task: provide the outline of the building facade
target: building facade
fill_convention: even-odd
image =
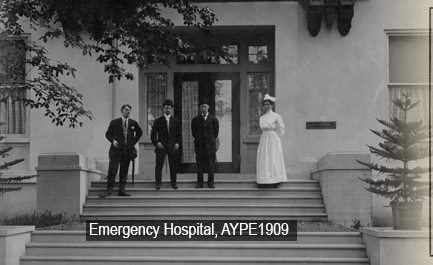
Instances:
[[[416,114],[427,118],[428,68],[428,41],[429,1],[382,0],[378,1],[359,0],[354,2],[352,24],[348,36],[342,36],[337,28],[338,16],[332,25],[332,18],[324,18],[317,36],[310,35],[308,13],[310,5],[321,1],[212,1],[196,2],[201,6],[209,6],[216,14],[218,21],[207,36],[195,29],[183,27],[181,17],[167,9],[165,15],[173,19],[176,25],[174,31],[195,47],[194,52],[186,58],[169,57],[171,68],[154,63],[142,71],[132,66],[124,66],[136,76],[133,81],[120,80],[110,85],[102,66],[96,62],[94,57],[83,56],[79,50],[67,49],[57,40],[48,43],[47,48],[53,61],[65,61],[78,70],[76,79],[65,80],[84,95],[84,104],[95,116],[95,120],[85,120],[82,128],[72,129],[56,126],[38,110],[23,109],[5,114],[10,105],[3,105],[3,116],[20,116],[21,128],[3,132],[8,137],[3,145],[14,147],[10,157],[24,157],[25,161],[10,170],[9,174],[35,173],[38,155],[43,153],[76,152],[95,160],[103,173],[107,170],[109,144],[104,135],[110,120],[120,116],[120,106],[127,103],[132,105],[132,118],[137,119],[145,132],[138,147],[137,173],[153,177],[154,159],[154,148],[150,140],[150,128],[153,120],[163,113],[161,105],[165,98],[174,99],[174,116],[181,120],[183,128],[183,151],[181,172],[194,173],[194,158],[190,130],[190,121],[198,112],[197,102],[200,97],[206,97],[212,102],[211,111],[221,121],[220,148],[217,154],[217,172],[248,174],[255,172],[255,161],[260,132],[257,122],[261,112],[261,100],[266,92],[276,97],[275,111],[283,117],[287,131],[281,139],[288,176],[313,171],[319,159],[329,152],[368,152],[367,144],[376,145],[380,140],[368,130],[381,128],[374,117],[385,119],[393,115],[398,115],[390,102],[403,91],[411,91],[415,99],[424,99]],[[336,127],[328,129],[310,129],[306,124],[311,122],[335,122]],[[39,40],[38,32],[28,30],[29,38]],[[213,56],[206,55],[206,50],[213,50]]]

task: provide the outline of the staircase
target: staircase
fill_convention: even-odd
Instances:
[[[309,265],[369,265],[369,260],[366,256],[366,247],[362,243],[360,233],[298,232],[297,241],[141,241],[128,241],[105,242],[86,241],[85,231],[34,231],[32,235],[32,241],[26,245],[26,255],[21,257],[20,265],[112,265],[116,264],[137,265],[154,264],[163,265],[186,264],[227,265],[266,265],[270,264]],[[194,174],[178,175],[178,190],[172,190],[167,176],[163,177],[164,181],[161,190],[155,190],[154,180],[139,176],[133,187],[128,182],[127,191],[132,197],[118,197],[100,198],[99,194],[106,190],[106,181],[93,182],[85,203],[81,220],[234,220],[309,220],[326,221],[327,217],[318,182],[311,179],[309,175],[293,175],[288,177],[289,181],[281,184],[278,189],[258,189],[253,175],[216,174],[216,189],[195,189],[196,182]]]
[[[196,264],[217,265],[226,264],[235,265],[240,264],[244,265],[249,264],[255,265],[279,264],[302,265],[300,264],[317,265],[369,265],[369,260],[366,256],[365,246],[361,242],[361,234],[357,232],[343,233],[332,233],[328,232],[314,233],[298,233],[298,240],[294,242],[267,242],[259,241],[237,242],[172,242],[168,241],[162,242],[86,242],[85,231],[34,231],[32,235],[32,241],[26,245],[26,255],[21,257],[20,265],[107,265],[122,264],[131,265],[156,264],[160,265],[167,264],[171,265],[178,264]]]
[[[172,189],[169,180],[169,176],[163,176],[163,182],[161,190],[155,190],[155,183],[153,179],[146,179],[136,180],[133,187],[129,181],[126,188],[131,197],[121,197],[117,196],[118,189],[114,189],[114,196],[100,199],[99,194],[106,190],[106,181],[92,182],[81,216],[81,221],[92,220],[189,220],[261,220],[266,219],[281,220],[326,221],[327,217],[318,181],[311,179],[309,174],[288,175],[289,181],[281,184],[278,189],[266,189],[258,188],[255,181],[255,175],[225,174],[216,174],[215,189],[208,189],[205,183],[204,189],[195,189],[196,183],[196,174],[178,174],[178,190]]]

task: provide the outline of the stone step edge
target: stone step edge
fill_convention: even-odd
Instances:
[[[290,240],[286,245],[285,242],[261,244],[248,242],[213,242],[205,244],[194,242],[131,242],[123,242],[119,246],[119,242],[85,242],[30,242],[26,244],[26,247],[54,248],[107,248],[105,247],[114,248],[144,248],[142,247],[151,248],[202,248],[204,249],[209,248],[230,249],[234,248],[245,249],[332,249],[349,250],[364,249],[367,247],[363,244],[356,243],[352,244],[319,244],[299,243],[293,244]]]
[[[196,262],[200,261],[205,262],[210,262],[214,261],[219,262],[266,262],[270,263],[275,262],[319,262],[336,264],[334,263],[353,262],[364,262],[369,264],[369,258],[349,258],[345,257],[339,258],[332,258],[322,257],[312,258],[290,257],[286,258],[260,257],[204,257],[200,256],[188,257],[179,256],[175,257],[144,257],[110,256],[59,256],[37,255],[26,255],[19,258],[22,261],[73,261],[96,261],[119,262],[130,262],[137,261],[135,262],[146,261],[192,261]]]
[[[263,217],[263,213],[242,213],[238,214],[236,213],[218,212],[214,212],[207,214],[207,213],[191,211],[184,211],[180,214],[187,215],[196,215],[196,214],[213,216],[217,215],[238,216],[238,215],[243,216],[256,216],[264,218]],[[136,215],[141,216],[147,216],[151,214],[163,215],[170,216],[171,213],[165,213],[149,211],[145,213],[127,212],[122,213],[122,215],[127,216],[132,216]],[[265,215],[267,216],[265,217],[278,216],[317,216],[319,215],[324,216],[328,216],[324,213],[314,214],[307,214],[309,213],[301,214],[274,214],[270,213]],[[89,212],[80,214],[80,216],[92,214],[108,216],[113,215],[117,215],[116,213],[96,212]],[[175,213],[171,215],[175,216]]]
[[[257,184],[255,180],[236,179],[234,180],[215,180],[215,184],[220,183],[249,183],[253,183]],[[314,180],[296,179],[293,179],[282,182],[281,184],[288,183],[298,183],[296,182],[305,183],[319,183],[319,180]],[[155,180],[146,180],[141,179],[133,181],[135,184],[142,183],[155,183]],[[197,183],[197,180],[177,180],[177,183]],[[102,179],[104,180],[92,181],[91,182],[91,183],[100,184],[105,184],[107,183],[106,179]],[[162,183],[165,183],[170,184],[171,182],[167,180],[162,180]],[[133,183],[129,183],[127,184],[131,184]]]
[[[162,207],[167,208],[173,207],[182,208],[191,208],[210,207],[217,208],[221,207],[228,208],[240,208],[238,207],[251,208],[263,207],[272,208],[325,208],[325,205],[321,204],[322,205],[286,205],[264,204],[253,204],[255,205],[247,204],[232,204],[228,205],[224,204],[187,204],[189,205],[181,204],[150,204],[152,205],[144,204],[126,204],[121,203],[117,204],[84,204],[83,207],[88,208],[109,208],[116,207],[135,208],[139,208],[143,207],[150,208],[158,208]]]
[[[193,188],[184,188],[176,190],[175,190],[171,188],[167,189],[155,190],[155,187],[145,187],[137,188],[131,187],[126,190],[129,191],[136,191],[151,190],[156,192],[167,191],[179,192],[180,191],[202,191],[204,190],[213,192],[226,191],[273,191],[271,192],[278,191],[321,191],[320,187],[301,187],[293,188],[289,187],[271,188],[267,189],[261,188],[230,188],[226,187],[218,188],[218,186],[217,185],[215,189],[210,189],[205,186],[204,187],[199,189]],[[90,191],[104,191],[107,189],[105,188],[98,188],[92,187],[88,190]],[[119,190],[118,189],[118,188],[114,188],[113,191]]]
[[[255,173],[215,173],[216,175],[224,177],[239,178],[252,178],[256,179],[257,174]],[[311,176],[311,172],[293,172],[289,173],[285,173],[287,177],[306,177]],[[198,173],[177,173],[177,176],[186,177],[196,177]],[[152,176],[150,177],[154,177],[154,171],[152,170],[151,174],[145,174],[141,173],[135,174],[135,176],[142,177],[146,177],[150,175]],[[169,173],[168,173],[163,172],[162,175],[164,177],[169,177]],[[128,174],[129,177],[132,174]]]
[[[298,237],[303,236],[309,236],[307,237],[315,236],[322,237],[326,236],[330,236],[335,237],[335,236],[350,237],[361,237],[361,233],[359,232],[298,232],[297,235]],[[56,235],[80,235],[85,236],[87,231],[83,230],[36,230],[31,233],[33,235],[51,235],[49,236]],[[259,242],[263,242],[261,241],[256,241]],[[201,220],[196,220],[199,221]]]
[[[159,196],[135,195],[137,196],[125,197],[114,196],[110,197],[102,198],[98,195],[87,195],[86,198],[91,199],[111,200],[118,199],[152,199],[156,198],[161,199],[214,199],[256,199],[258,198],[263,199],[323,199],[323,195],[300,196],[302,195],[296,196],[291,195],[289,196],[280,195],[274,196],[263,196],[257,197],[257,195],[241,196],[229,196],[219,197],[203,195],[203,196],[199,195],[193,196],[181,196],[183,195],[175,196],[165,196],[163,195]]]

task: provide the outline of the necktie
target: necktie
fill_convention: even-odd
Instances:
[[[127,143],[127,119],[125,119],[123,128],[124,136],[124,142]]]
[[[166,118],[167,129],[169,132],[169,118]]]

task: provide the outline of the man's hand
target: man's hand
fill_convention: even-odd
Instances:
[[[159,142],[158,141],[157,146],[159,149],[164,149],[164,146]]]
[[[174,147],[174,148],[176,151],[179,147],[180,146],[176,143]]]
[[[116,149],[117,148],[119,147],[119,143],[114,139],[113,140],[113,145]]]

